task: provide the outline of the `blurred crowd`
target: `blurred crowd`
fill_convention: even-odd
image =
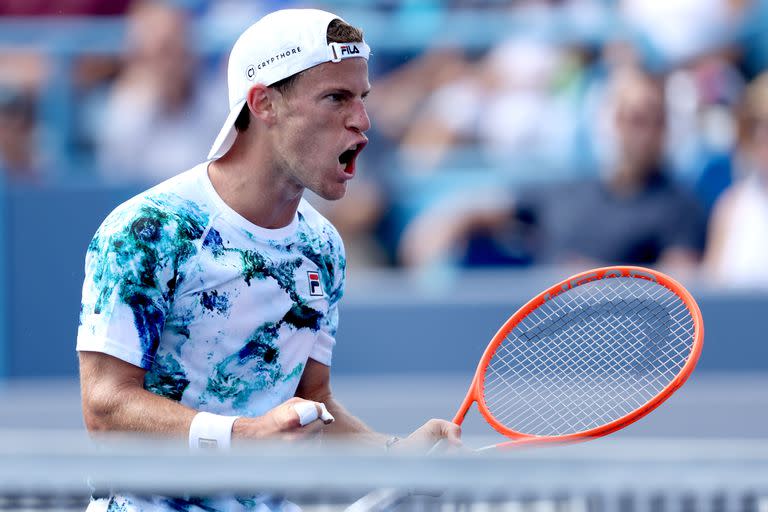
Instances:
[[[345,239],[352,266],[400,266],[416,269],[567,264],[585,266],[625,263],[695,271],[726,285],[768,287],[768,72],[768,2],[761,0],[501,0],[435,1],[375,0],[363,2],[314,2],[371,31],[373,91],[367,103],[373,123],[360,171],[346,198],[333,204],[310,198],[335,223]],[[119,52],[95,51],[86,45],[67,55],[68,68],[56,64],[63,52],[0,40],[0,167],[7,182],[43,186],[72,179],[109,184],[154,184],[203,160],[227,110],[225,75],[226,51],[245,22],[278,7],[294,6],[295,2],[229,0],[5,1],[0,2],[0,23],[12,24],[15,16],[122,20]],[[68,95],[57,94],[61,69],[67,70]]]

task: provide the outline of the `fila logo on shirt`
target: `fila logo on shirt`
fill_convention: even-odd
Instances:
[[[314,271],[307,271],[309,286],[309,290],[310,296],[324,296],[320,280],[320,276],[318,272]]]

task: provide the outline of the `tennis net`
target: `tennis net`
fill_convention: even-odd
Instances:
[[[189,453],[180,442],[120,437],[91,441],[81,432],[4,432],[0,456],[0,511],[84,510],[90,494],[105,495],[115,492],[142,495],[182,496],[251,495],[258,491],[282,496],[309,511],[355,510],[523,511],[542,512],[663,511],[768,512],[768,440],[715,440],[603,439],[576,445],[476,453],[468,451],[425,456],[412,453],[390,453],[354,445],[325,442],[321,444],[248,444],[226,453]],[[478,447],[488,441],[470,439],[467,444]]]

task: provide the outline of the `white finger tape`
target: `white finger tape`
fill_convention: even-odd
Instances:
[[[304,426],[318,419],[318,415],[317,408],[314,402],[300,402],[293,405],[294,408],[299,417],[301,427]]]
[[[326,424],[328,424],[332,423],[335,419],[330,413],[327,409],[324,403],[320,403],[321,411],[320,419]]]

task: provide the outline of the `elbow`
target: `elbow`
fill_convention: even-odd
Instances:
[[[89,433],[93,434],[116,430],[115,419],[117,412],[118,403],[114,396],[109,396],[108,394],[96,392],[92,392],[82,397],[82,408],[84,424]]]
[[[110,425],[108,421],[107,416],[101,413],[92,407],[87,406],[83,403],[83,416],[84,424],[88,432],[92,434],[110,431]]]
[[[95,412],[91,409],[86,409],[84,406],[83,411],[83,418],[85,426],[88,432],[92,434],[104,432],[111,430],[109,423],[104,416]]]

